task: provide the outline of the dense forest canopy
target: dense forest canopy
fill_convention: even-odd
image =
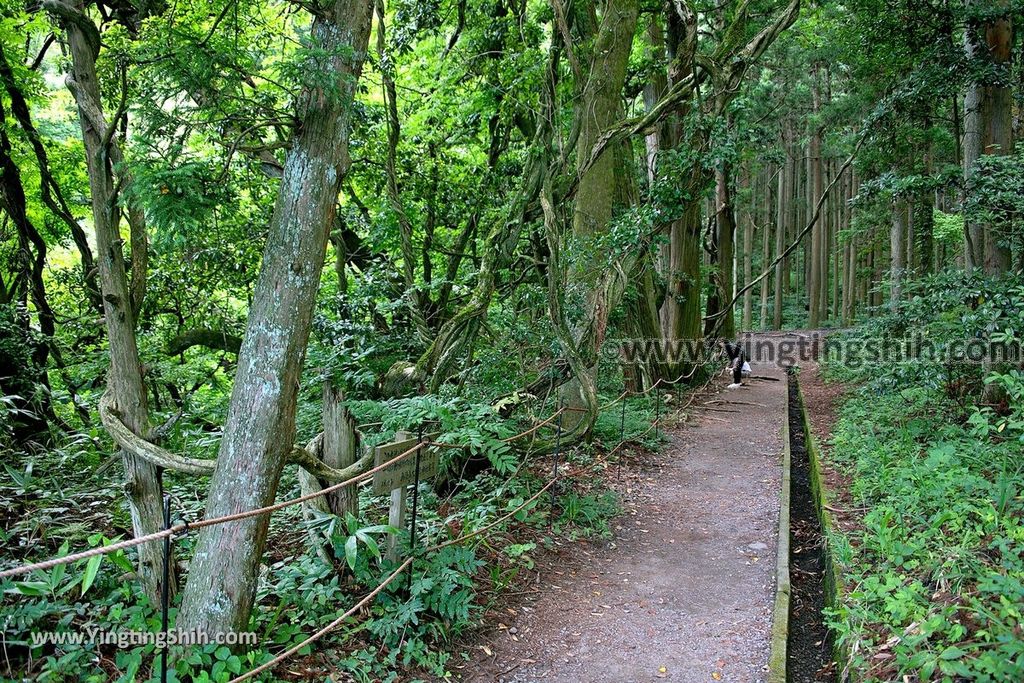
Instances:
[[[673,353],[683,342],[731,339],[745,331],[856,326],[886,315],[925,325],[922,298],[1008,303],[964,331],[1018,335],[1024,248],[1024,158],[1013,142],[1024,134],[1024,53],[1017,0],[783,1],[627,0],[117,0],[3,1],[0,53],[0,442],[7,476],[2,493],[4,565],[163,530],[165,491],[190,520],[242,512],[344,481],[373,467],[371,447],[434,420],[445,441],[466,447],[442,455],[446,495],[460,495],[466,513],[436,512],[437,524],[483,525],[487,511],[466,501],[526,498],[537,489],[505,490],[497,482],[555,444],[551,424],[527,445],[501,441],[566,406],[556,435],[560,446],[601,441],[603,403],[624,389],[640,393],[661,381],[696,386],[713,372],[707,357]],[[267,593],[297,591],[302,573],[376,585],[381,500],[340,490],[277,522],[265,515],[204,528],[178,542],[169,586],[181,628],[246,631],[266,623]],[[110,575],[103,604],[144,612],[158,604],[164,585],[160,542],[118,556],[132,589],[119,597]],[[1020,414],[1020,380],[982,381],[1008,369],[989,363],[962,382],[969,401],[996,414]],[[4,629],[16,633],[58,617],[73,598],[68,592]],[[67,511],[92,510],[83,528],[67,527],[39,491],[61,492]],[[475,558],[453,554],[429,561],[472,574]],[[453,623],[464,606],[430,604],[418,608]],[[271,555],[287,578],[268,586],[264,568]],[[444,663],[419,652],[404,663],[443,669]],[[621,363],[620,348],[659,350]],[[149,651],[119,671],[153,665]],[[88,657],[63,665],[91,671]]]

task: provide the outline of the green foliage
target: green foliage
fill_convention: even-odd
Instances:
[[[1024,676],[1024,647],[1017,631],[1024,599],[1024,558],[1021,554],[1024,474],[1020,459],[1024,383],[1017,369],[987,374],[984,381],[1004,387],[1009,405],[1005,411],[974,405],[981,387],[979,366],[910,359],[888,363],[853,363],[836,358],[829,362],[829,376],[864,383],[862,389],[842,406],[830,447],[831,461],[849,477],[853,505],[867,509],[859,526],[844,533],[832,532],[829,542],[840,565],[845,592],[828,619],[863,680],[897,680],[913,675],[925,680],[1017,680]],[[866,342],[881,335],[905,336],[922,335],[942,349],[978,334],[1001,340],[1021,328],[1020,282],[945,275],[922,282],[902,309],[855,329],[848,337]]]
[[[611,537],[611,532],[607,521],[619,512],[619,508],[616,495],[611,492],[596,494],[582,495],[571,492],[560,498],[559,505],[562,511],[556,523],[556,529],[576,527],[577,531],[570,531],[570,535],[574,536],[578,533],[584,536],[595,535],[601,537]]]
[[[964,207],[965,214],[968,220],[996,228],[1003,242],[1010,243],[1010,226],[1024,215],[1024,192],[1021,181],[1024,176],[1024,154],[1006,155],[988,154],[980,158],[970,177],[967,186],[967,200]]]
[[[958,213],[945,213],[936,209],[934,212],[934,236],[936,241],[946,245],[947,248],[956,249],[961,248],[964,234],[964,218],[962,214]]]
[[[346,513],[345,522],[345,534],[337,534],[334,527],[339,520],[332,515],[323,515],[329,524],[325,533],[335,541],[335,555],[343,555],[350,570],[357,576],[365,572],[371,559],[380,560],[381,556],[378,544],[373,535],[393,533],[398,531],[393,527],[385,525],[360,526],[359,520],[350,513]],[[364,553],[360,553],[360,547],[364,547],[370,555],[370,559],[366,557]],[[342,553],[338,552],[340,546]]]
[[[7,449],[15,449],[19,441],[24,442],[26,434],[22,434],[16,439],[17,434],[27,429],[30,433],[38,430],[44,406],[48,405],[48,388],[41,383],[42,371],[34,357],[37,347],[45,343],[41,336],[29,327],[27,311],[8,304],[0,304],[0,453]]]
[[[988,278],[956,272],[948,272],[910,283],[898,310],[867,320],[850,335],[836,337],[837,348],[845,346],[847,351],[842,363],[830,366],[829,371],[833,377],[846,381],[867,381],[873,389],[910,384],[919,384],[942,389],[950,396],[963,396],[965,390],[978,390],[982,381],[981,364],[968,356],[992,344],[1019,342],[1018,332],[1024,328],[1024,284],[1016,277]],[[912,342],[921,350],[916,354],[898,354],[890,361],[886,361],[880,350]]]
[[[890,674],[989,676],[988,680],[1014,680],[1024,673],[1024,651],[1012,632],[1020,611],[1024,565],[1018,546],[1024,535],[1020,516],[1024,509],[1016,493],[1024,483],[1024,472],[1016,461],[1019,451],[1005,443],[980,439],[964,428],[949,424],[947,415],[956,411],[935,390],[907,390],[851,400],[845,407],[834,435],[833,458],[853,476],[852,492],[855,502],[868,508],[862,530],[851,532],[842,575],[848,591],[829,621],[847,647],[857,643],[856,667],[877,672],[869,679],[890,680],[868,662],[880,650],[892,656]]]
[[[1024,444],[1024,373],[1016,369],[1012,369],[1007,372],[993,372],[987,375],[984,380],[986,384],[992,384],[1000,387],[1007,403],[1006,409],[1000,412],[994,406],[979,406],[974,409],[968,420],[976,436],[983,439],[1014,440]]]

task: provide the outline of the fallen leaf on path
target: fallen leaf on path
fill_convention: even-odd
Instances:
[[[717,681],[722,679],[722,674],[716,671],[711,674],[712,678]]]

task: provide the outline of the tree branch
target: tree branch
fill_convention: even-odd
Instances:
[[[104,427],[118,446],[132,454],[165,469],[193,474],[206,475],[213,474],[217,460],[191,458],[173,453],[134,434],[122,421],[110,395],[106,393],[100,399],[99,412]],[[344,481],[358,475],[370,468],[374,459],[373,450],[369,451],[354,463],[342,469],[332,468],[317,457],[323,437],[322,432],[304,448],[296,445],[288,454],[287,462],[297,464],[318,478],[333,483]]]
[[[232,353],[237,355],[240,349],[242,341],[241,337],[222,331],[205,328],[201,328],[182,333],[169,341],[167,347],[167,355],[178,355],[195,346],[202,346],[212,349]]]

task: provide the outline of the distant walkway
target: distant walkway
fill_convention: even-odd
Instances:
[[[694,420],[671,433],[671,443],[623,499],[625,513],[615,521],[616,538],[571,561],[562,575],[545,572],[536,591],[514,606],[518,616],[503,620],[508,628],[496,631],[486,649],[460,670],[464,681],[512,683],[534,681],[624,683],[637,681],[752,682],[765,680],[773,609],[783,421],[786,416],[786,382],[781,368],[755,365],[754,376],[769,376],[781,381],[751,379],[746,388],[699,397]]]

